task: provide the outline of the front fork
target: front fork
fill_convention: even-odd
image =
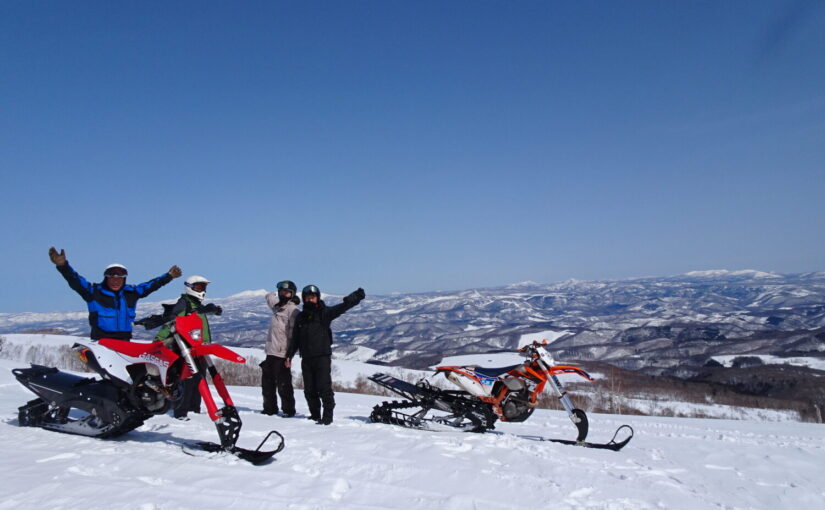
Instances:
[[[557,396],[572,422],[576,427],[578,432],[577,441],[584,441],[588,432],[588,420],[585,412],[581,409],[575,408],[571,400],[564,387],[556,375],[551,374],[547,365],[541,360],[537,361],[542,367],[547,375],[550,382]]]
[[[183,357],[192,372],[192,377],[198,381],[198,389],[206,407],[210,418],[216,426],[221,442],[221,447],[230,448],[234,446],[238,439],[242,423],[222,376],[217,370],[210,356],[206,355],[201,356],[212,379],[214,385],[225,405],[222,409],[218,409],[207,384],[205,375],[196,362],[187,344],[176,334],[175,338]]]

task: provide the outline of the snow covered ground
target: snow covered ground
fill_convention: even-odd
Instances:
[[[825,426],[812,424],[591,415],[591,440],[606,441],[620,424],[630,423],[637,435],[621,453],[530,440],[519,436],[538,435],[572,438],[575,430],[562,412],[539,410],[524,424],[500,424],[493,433],[427,432],[369,423],[367,416],[380,397],[337,393],[336,421],[330,427],[319,426],[305,419],[270,417],[255,413],[261,407],[258,388],[230,387],[244,423],[239,445],[253,449],[270,429],[278,429],[286,438],[286,449],[267,465],[253,466],[232,457],[191,457],[182,452],[181,444],[194,440],[215,440],[217,435],[206,415],[194,415],[190,422],[179,422],[167,416],[155,417],[138,429],[114,440],[98,440],[17,426],[17,407],[33,397],[9,372],[20,363],[0,359],[0,509],[189,509],[220,508],[249,510],[279,508],[302,509],[509,509],[523,507],[575,509],[822,508],[825,503]],[[299,412],[307,410],[299,392]]]
[[[39,348],[40,353],[47,352],[57,346],[65,346],[69,347],[76,343],[93,346],[96,342],[87,337],[64,335],[36,334],[6,334],[0,336],[0,358],[23,362],[27,361],[55,366],[56,362],[47,362],[31,358],[31,347]],[[431,374],[431,372],[370,364],[350,359],[334,359],[333,364],[333,374],[336,382],[348,386],[353,386],[360,377],[367,377],[377,372],[386,372],[398,377],[414,382]],[[230,348],[247,359],[247,364],[259,371],[258,365],[266,356],[263,349],[236,347]],[[300,356],[296,356],[292,371],[295,377],[300,377],[301,373]],[[147,342],[142,340],[132,340],[138,343]],[[26,366],[26,362],[19,365]]]
[[[757,354],[747,354],[743,355],[722,355],[712,356],[712,359],[720,363],[724,366],[729,367],[733,365],[733,361],[737,358],[743,357],[750,357],[759,358],[765,364],[774,364],[781,365],[783,364],[806,367],[818,370],[825,370],[825,360],[817,358],[807,357],[780,357],[771,355]]]

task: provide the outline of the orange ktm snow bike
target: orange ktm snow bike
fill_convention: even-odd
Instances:
[[[56,368],[32,364],[30,368],[12,370],[18,381],[39,397],[19,408],[19,425],[34,426],[56,431],[102,438],[115,437],[139,427],[150,417],[167,412],[182,395],[182,381],[194,378],[209,415],[217,429],[221,443],[202,442],[184,446],[184,451],[228,452],[255,464],[265,461],[284,448],[283,436],[276,431],[271,431],[255,451],[236,446],[242,423],[223,379],[212,361],[212,356],[243,364],[244,358],[226,347],[216,344],[204,344],[202,340],[203,324],[197,313],[172,318],[172,335],[168,340],[143,343],[104,338],[86,345],[74,344],[72,348],[85,365],[98,374],[102,379],[84,377],[60,371]],[[260,451],[272,433],[280,437],[280,443],[275,450]],[[207,384],[206,374],[210,375],[213,384],[225,406],[219,409]]]
[[[576,374],[589,381],[594,381],[583,369],[570,365],[558,365],[547,350],[545,342],[534,342],[519,349],[519,353],[527,358],[524,363],[498,368],[485,368],[474,366],[436,366],[436,374],[441,374],[462,390],[445,390],[422,381],[415,385],[381,373],[371,376],[370,380],[405,398],[404,401],[385,402],[374,407],[370,417],[371,421],[424,429],[435,429],[447,427],[474,432],[482,432],[493,429],[496,421],[511,422],[523,422],[532,415],[538,403],[538,398],[548,385],[552,388],[577,430],[577,438],[572,440],[531,437],[526,438],[598,448],[618,450],[625,446],[633,436],[632,427],[622,424],[608,443],[591,443],[585,441],[589,426],[588,417],[584,411],[575,407],[558,377],[559,374]],[[630,433],[626,439],[616,442],[616,437],[623,428]]]

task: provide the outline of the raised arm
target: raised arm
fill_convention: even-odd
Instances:
[[[67,258],[63,249],[58,253],[54,247],[50,247],[49,252],[50,260],[54,263],[57,270],[64,278],[72,289],[78,293],[86,302],[92,300],[92,285],[84,278],[77,273],[68,263]]]
[[[270,292],[266,294],[265,299],[268,306],[273,312],[277,311],[277,307],[279,303],[279,298],[277,292]]]
[[[175,265],[170,268],[168,272],[158,277],[135,286],[136,291],[140,297],[144,297],[152,293],[170,282],[175,278],[180,277],[182,273],[178,266]]]
[[[343,302],[337,305],[327,308],[328,318],[330,322],[357,305],[365,298],[365,292],[360,286],[357,290],[344,297]]]

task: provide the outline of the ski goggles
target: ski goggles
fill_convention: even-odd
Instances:
[[[293,288],[297,288],[293,282],[286,280],[287,281],[282,281],[277,283],[276,288],[279,290],[288,290],[292,292]]]
[[[121,272],[109,272],[104,274],[105,277],[110,278],[126,278],[128,274]]]

